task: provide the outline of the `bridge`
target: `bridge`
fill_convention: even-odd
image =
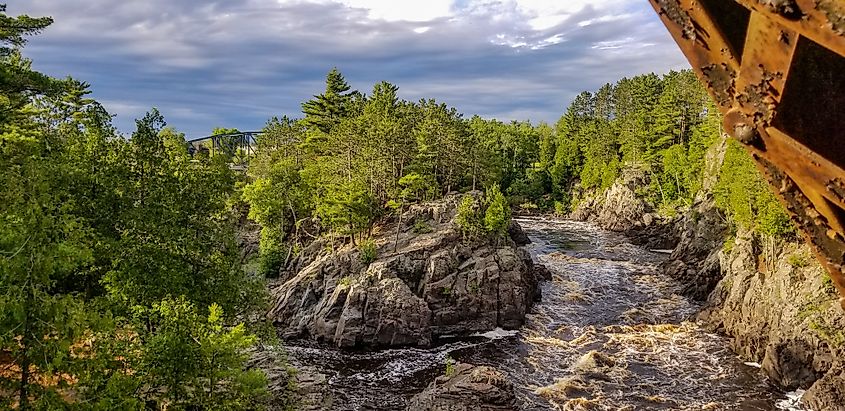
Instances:
[[[257,152],[257,138],[264,132],[260,131],[246,131],[233,133],[219,134],[188,140],[186,142],[188,146],[188,150],[192,157],[199,153],[206,152],[210,155],[221,154],[229,156],[232,168],[238,170],[245,170],[248,165],[249,161]]]
[[[845,1],[782,0],[649,0],[723,113],[725,130],[745,145],[819,258],[841,296],[840,303],[845,310],[845,143],[845,75],[845,24],[843,20]]]

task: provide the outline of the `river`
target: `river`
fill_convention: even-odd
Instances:
[[[370,352],[341,351],[305,343],[288,345],[288,353],[299,363],[312,365],[327,376],[335,410],[403,410],[409,398],[442,373],[448,359],[482,365],[492,365],[507,373],[516,386],[521,410],[800,410],[794,393],[782,393],[768,384],[757,364],[744,363],[730,351],[728,339],[705,331],[691,319],[701,306],[676,293],[679,286],[656,270],[664,256],[633,246],[622,236],[582,222],[538,219],[518,220],[533,242],[528,246],[536,260],[546,265],[553,274],[553,281],[542,283],[543,298],[528,315],[525,326],[517,331],[496,330],[482,335],[442,339],[431,349],[399,349]]]

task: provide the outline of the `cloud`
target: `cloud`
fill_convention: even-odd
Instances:
[[[257,129],[272,115],[299,116],[301,102],[322,91],[325,73],[336,65],[354,88],[367,92],[377,81],[386,80],[400,86],[400,96],[410,100],[432,97],[457,107],[462,112],[490,117],[555,121],[578,91],[597,89],[601,84],[645,72],[663,72],[688,66],[648,4],[642,1],[441,0],[426,1],[348,0],[148,0],[67,2],[62,0],[31,0],[25,4],[10,6],[10,14],[52,15],[57,23],[31,41],[24,53],[33,59],[35,68],[55,76],[71,75],[91,83],[95,96],[117,115],[116,125],[127,133],[148,107],[158,107],[172,125],[191,136],[204,135],[217,126]]]

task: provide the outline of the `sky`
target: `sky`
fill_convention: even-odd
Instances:
[[[71,76],[91,84],[92,95],[115,116],[115,124],[124,134],[133,131],[134,120],[156,106],[171,126],[193,138],[209,135],[214,126],[258,131],[271,116],[302,117],[300,104],[323,91],[326,72],[336,66],[354,89],[368,94],[375,83],[385,80],[398,86],[400,98],[414,101],[431,98],[457,108],[461,113],[503,120],[557,121],[576,94],[628,76],[651,72],[659,74],[690,67],[646,0],[122,0],[10,0],[7,9],[9,15],[53,16],[55,23],[39,35],[32,37],[24,52],[37,70],[55,77]]]

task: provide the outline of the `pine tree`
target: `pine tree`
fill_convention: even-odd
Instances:
[[[347,116],[352,108],[353,99],[357,91],[350,92],[351,88],[337,68],[333,68],[327,75],[325,92],[302,104],[303,113],[305,114],[304,123],[312,133],[330,134],[343,118]],[[316,139],[320,138],[315,136]]]

